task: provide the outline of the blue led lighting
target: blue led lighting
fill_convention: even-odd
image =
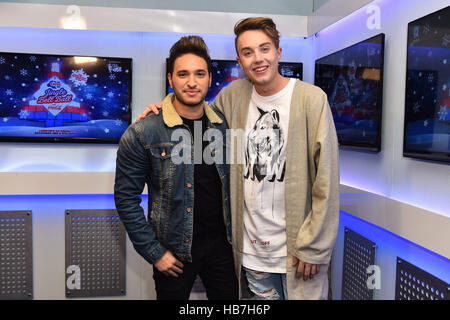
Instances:
[[[376,264],[385,265],[395,265],[397,256],[417,266],[427,272],[437,277],[446,282],[450,282],[450,259],[438,254],[382,228],[343,211],[340,211],[340,229],[347,227],[367,238],[377,244],[377,251]]]

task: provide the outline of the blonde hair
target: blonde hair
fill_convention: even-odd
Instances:
[[[239,57],[239,54],[237,46],[237,42],[240,35],[246,31],[253,30],[260,30],[264,32],[272,41],[277,49],[279,48],[279,40],[280,36],[279,32],[276,28],[276,25],[272,19],[264,17],[251,17],[238,21],[234,28],[234,32],[236,36],[235,41],[235,48]]]

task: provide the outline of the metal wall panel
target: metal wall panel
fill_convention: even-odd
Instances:
[[[375,256],[376,244],[355,232],[345,227],[344,250],[343,266],[342,287],[342,300],[373,300],[373,290],[369,289],[367,283],[369,276],[367,272],[368,267],[375,264]]]
[[[449,284],[436,277],[412,264],[398,257],[397,258],[396,281],[395,300],[450,300],[450,288]]]
[[[32,251],[32,215],[31,211],[0,211],[0,299],[33,299],[33,274]]]
[[[119,218],[117,210],[66,210],[65,225],[66,291],[66,297],[88,297],[125,295],[125,229]]]

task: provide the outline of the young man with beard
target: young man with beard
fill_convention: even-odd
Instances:
[[[338,230],[339,204],[339,177],[337,137],[326,94],[319,88],[301,81],[283,77],[277,72],[282,50],[279,46],[279,32],[271,18],[245,18],[234,27],[237,60],[249,79],[235,81],[221,91],[211,105],[223,114],[231,128],[245,131],[243,164],[232,164],[230,170],[233,247],[236,270],[239,280],[244,279],[252,295],[257,299],[327,299],[329,286],[327,273]],[[150,105],[143,115],[150,110],[156,112],[156,105]],[[235,147],[235,155],[242,151]]]
[[[165,97],[160,115],[154,114],[130,126],[121,138],[117,156],[115,184],[115,202],[120,217],[137,252],[153,266],[157,300],[187,300],[197,275],[203,280],[208,299],[234,300],[238,298],[238,287],[234,267],[231,244],[229,190],[229,166],[219,157],[203,157],[203,154],[224,154],[225,143],[215,140],[213,144],[203,140],[203,136],[225,137],[227,125],[223,116],[213,111],[204,101],[211,82],[211,62],[206,45],[200,37],[188,36],[180,39],[170,50],[168,79],[175,92]],[[148,221],[146,221],[139,197],[146,183],[148,187]],[[209,129],[215,130],[212,135],[205,134]]]

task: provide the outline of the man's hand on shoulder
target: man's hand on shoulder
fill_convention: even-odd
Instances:
[[[137,117],[136,122],[141,120],[145,118],[148,114],[153,112],[154,113],[157,115],[159,114],[159,109],[161,109],[163,104],[163,102],[161,101],[153,104],[148,104],[147,108],[144,109],[141,114]]]

